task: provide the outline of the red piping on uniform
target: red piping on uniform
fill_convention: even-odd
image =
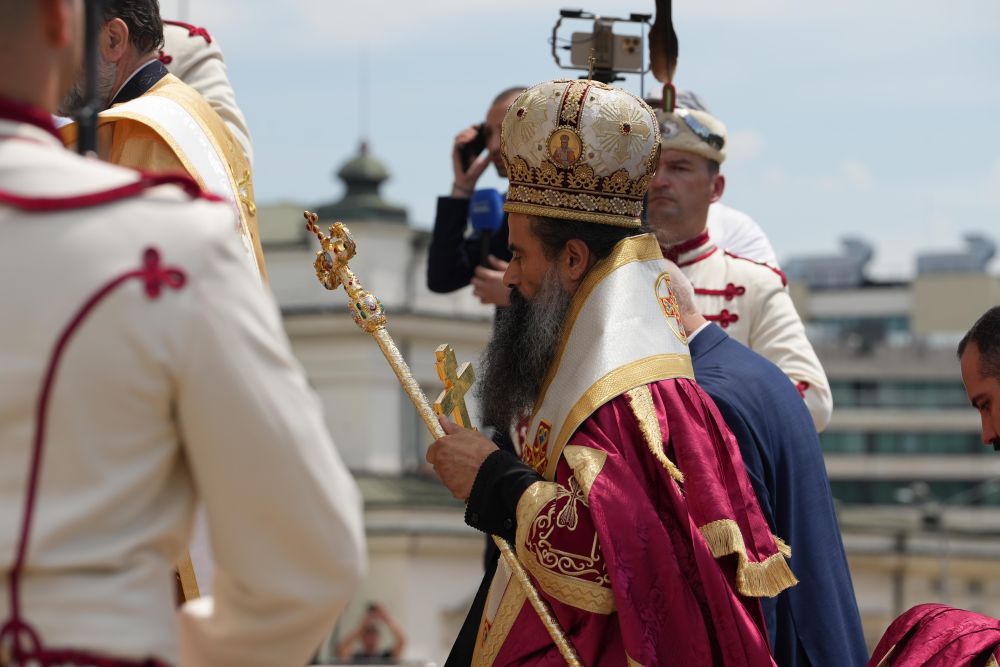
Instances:
[[[50,147],[49,143],[39,140],[38,138],[31,136],[20,135],[0,134],[0,140],[25,141],[23,142],[31,143],[42,146]]]
[[[142,268],[125,273],[110,281],[87,299],[60,334],[51,354],[36,405],[35,427],[21,528],[15,559],[8,576],[9,581],[11,618],[0,629],[0,645],[9,642],[12,647],[14,660],[19,664],[29,661],[38,661],[44,666],[70,663],[114,667],[150,666],[160,664],[152,660],[128,661],[113,659],[70,650],[49,650],[44,648],[36,632],[21,616],[19,589],[21,573],[25,562],[36,501],[45,441],[46,420],[52,388],[63,353],[72,337],[81,326],[84,320],[103,299],[126,281],[137,278],[144,282],[146,296],[153,301],[159,297],[164,285],[180,290],[186,282],[186,275],[178,268],[161,266],[159,252],[154,248],[148,248],[144,251]],[[21,643],[27,639],[33,647],[26,652]]]
[[[678,263],[677,266],[680,268],[692,265],[697,263],[706,259],[715,253],[719,247],[713,246],[710,250],[688,261],[682,263]]]
[[[133,182],[107,190],[63,197],[32,197],[0,190],[0,204],[5,204],[29,212],[43,212],[69,210],[96,206],[135,196],[152,187],[167,184],[173,184],[182,188],[189,196],[214,201],[224,201],[220,197],[202,190],[194,180],[182,173],[173,173],[153,174],[140,172],[140,178]]]
[[[161,23],[182,27],[188,30],[189,34],[189,37],[198,36],[203,37],[209,45],[212,43],[212,37],[205,28],[193,25],[194,24],[171,20],[163,20]]]
[[[805,381],[801,381],[796,384],[796,388],[800,394],[800,395],[804,400],[806,392],[810,387],[810,383]]]
[[[0,95],[0,119],[31,124],[48,132],[62,144],[62,140],[55,126],[51,115],[43,109]]]
[[[786,274],[780,269],[765,262],[738,255],[727,250],[725,254],[730,257],[746,261],[765,267],[769,269],[781,278],[783,286],[787,286],[788,282]]]
[[[693,238],[662,250],[663,254],[665,258],[676,263],[679,256],[684,253],[698,248],[709,241],[709,232],[706,230],[700,234]]]

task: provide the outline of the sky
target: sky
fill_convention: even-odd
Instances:
[[[674,21],[680,44],[676,86],[696,90],[730,131],[725,202],[750,214],[765,228],[781,260],[792,256],[836,254],[843,237],[862,237],[875,247],[871,275],[886,279],[912,276],[917,251],[961,251],[965,233],[978,232],[1000,241],[1000,1],[979,0],[674,0]],[[338,200],[344,190],[334,174],[365,138],[392,174],[382,191],[387,200],[406,206],[414,227],[432,226],[436,197],[451,190],[450,150],[455,133],[483,118],[493,96],[504,88],[580,73],[558,69],[551,55],[550,36],[564,2],[521,0],[491,3],[480,0],[283,0],[160,0],[164,18],[180,18],[208,28],[223,49],[237,97],[249,123],[255,146],[255,189],[259,205],[289,202],[311,205]],[[654,12],[653,0],[575,2],[570,6],[608,17]],[[630,75],[619,85],[637,93],[659,86],[651,76]],[[490,169],[479,187],[505,187]],[[559,36],[591,28],[578,23],[565,25]]]

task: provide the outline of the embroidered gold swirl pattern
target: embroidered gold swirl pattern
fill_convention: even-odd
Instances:
[[[610,585],[610,581],[595,532],[589,554],[578,554],[559,549],[552,544],[551,540],[556,530],[576,531],[578,526],[577,504],[588,507],[583,492],[575,478],[571,477],[569,481],[569,490],[559,485],[554,501],[547,504],[544,512],[538,514],[532,523],[528,538],[528,547],[535,555],[541,566],[559,574],[572,577],[583,577],[590,581],[603,585]],[[567,500],[558,513],[559,500]]]

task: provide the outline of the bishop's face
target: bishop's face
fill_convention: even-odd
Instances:
[[[532,230],[530,216],[511,212],[508,219],[509,230],[508,243],[512,256],[503,278],[504,284],[511,288],[526,300],[532,301],[542,288],[543,283],[551,273],[555,272],[556,280],[558,280],[557,260],[547,256],[542,243]]]
[[[983,443],[989,445],[1000,451],[1000,382],[997,378],[982,373],[981,353],[975,342],[970,342],[966,347],[962,355],[960,362],[963,380],[970,401],[980,414]]]

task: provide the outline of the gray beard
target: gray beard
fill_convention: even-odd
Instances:
[[[76,117],[89,100],[85,100],[86,72],[82,70],[73,85],[61,102],[57,112],[60,116],[69,117]],[[97,75],[97,96],[101,110],[107,109],[110,105],[113,92],[112,88],[117,74],[117,64],[99,60]]]
[[[549,269],[534,300],[528,302],[516,289],[512,290],[510,307],[497,310],[492,337],[481,357],[479,379],[476,392],[484,424],[503,432],[507,431],[514,421],[531,410],[553,359],[562,335],[572,295],[563,290],[555,269]]]

